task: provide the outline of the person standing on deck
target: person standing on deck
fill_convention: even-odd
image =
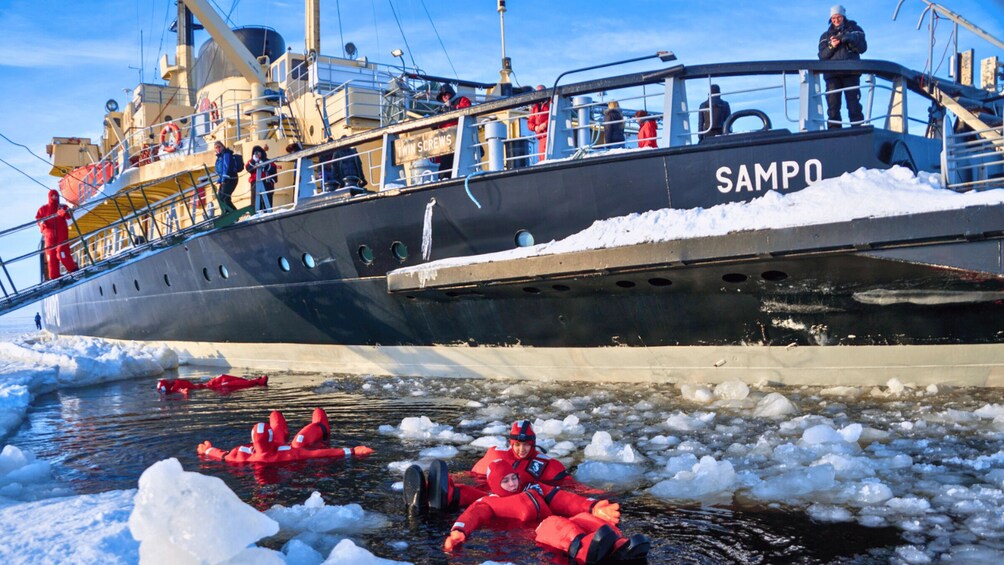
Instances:
[[[729,104],[720,95],[720,86],[714,83],[710,87],[709,99],[701,103],[699,109],[699,113],[698,136],[699,140],[723,134],[725,120],[731,115],[731,109]]]
[[[35,323],[37,330],[41,330],[42,328],[41,318],[40,313],[37,312],[34,318]]]
[[[615,148],[622,147],[625,140],[623,116],[617,101],[610,101],[607,108],[603,113],[604,119],[603,128],[606,148]]]
[[[530,110],[530,114],[527,120],[527,125],[530,130],[536,133],[538,141],[538,157],[539,161],[545,160],[546,147],[547,143],[547,136],[549,125],[549,121],[550,99],[544,101],[532,104]],[[536,85],[535,91],[542,91],[546,88],[542,85]]]
[[[644,110],[639,110],[634,114],[639,124],[639,128],[637,138],[639,148],[657,148],[657,124],[655,118],[649,116],[648,112]]]
[[[234,166],[234,155],[233,151],[225,147],[221,141],[216,141],[213,146],[217,157],[216,158],[215,168],[217,173],[217,180],[219,187],[218,199],[221,205],[222,211],[224,213],[236,210],[231,197],[236,188],[238,180],[236,175],[232,172],[239,167]]]
[[[820,60],[838,61],[853,60],[860,60],[860,56],[868,49],[864,31],[855,21],[847,20],[845,8],[839,4],[833,6],[830,11],[830,27],[820,36],[818,56]],[[860,101],[860,75],[856,73],[826,73],[824,76],[827,90],[828,126],[831,130],[841,128],[841,90],[846,98],[849,118],[852,126],[859,125],[864,121],[863,110]]]
[[[444,84],[439,90],[437,96],[437,100],[443,104],[439,109],[439,113],[445,113],[464,108],[470,107],[472,103],[468,97],[462,95],[458,96],[453,88],[448,84]],[[452,152],[438,157],[440,176],[441,180],[452,177],[454,155]],[[459,122],[455,120],[444,123],[438,126],[440,129],[444,129],[457,126]]]
[[[48,203],[38,209],[36,215],[36,221],[43,236],[45,251],[45,261],[47,269],[47,280],[53,280],[60,277],[59,263],[61,262],[68,274],[79,269],[72,256],[69,246],[66,242],[68,238],[68,220],[71,216],[69,209],[65,204],[60,204],[60,193],[56,190],[50,190],[48,196]]]
[[[257,197],[261,196],[263,203],[262,210],[271,210],[272,206],[272,194],[274,190],[276,180],[277,168],[274,163],[264,163],[269,159],[263,147],[257,145],[253,147],[250,160],[246,163],[245,170],[250,173],[249,180],[251,188],[252,202],[257,202]],[[262,190],[259,194],[257,181],[261,181]]]

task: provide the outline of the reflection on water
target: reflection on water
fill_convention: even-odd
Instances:
[[[53,463],[54,472],[81,494],[136,487],[138,476],[154,462],[175,456],[186,469],[220,477],[244,500],[261,510],[276,504],[302,504],[316,489],[328,504],[360,503],[365,510],[387,515],[392,526],[375,534],[352,536],[378,555],[422,563],[446,560],[440,546],[456,515],[407,516],[403,511],[400,493],[390,488],[401,476],[388,469],[388,463],[416,458],[418,451],[433,444],[402,440],[375,432],[381,424],[398,425],[403,417],[424,415],[436,422],[453,424],[494,414],[504,421],[520,414],[506,406],[531,406],[542,414],[551,400],[542,394],[568,399],[584,393],[573,385],[554,385],[529,391],[491,381],[334,378],[324,375],[271,375],[268,388],[253,388],[224,395],[206,390],[163,398],[154,391],[155,379],[121,382],[49,394],[37,399],[24,426],[9,442]],[[886,562],[894,547],[903,543],[897,530],[845,524],[816,524],[800,512],[763,509],[679,507],[640,492],[620,494],[625,532],[647,534],[653,541],[650,563]],[[367,444],[377,451],[365,459],[303,462],[270,467],[238,466],[198,460],[194,447],[206,438],[223,449],[249,442],[252,424],[266,420],[271,409],[283,410],[292,433],[308,422],[314,406],[326,408],[332,427],[332,446]],[[450,563],[494,561],[567,563],[566,558],[533,545],[531,529],[477,532]],[[451,469],[469,469],[481,450],[463,450],[450,463]],[[607,386],[592,399],[609,404],[618,403],[619,386]],[[619,418],[584,422],[589,429],[617,430]],[[197,369],[183,368],[186,377],[211,376]],[[278,549],[285,540],[273,539],[263,544]],[[644,394],[643,388],[622,394]],[[638,401],[627,397],[627,406]]]

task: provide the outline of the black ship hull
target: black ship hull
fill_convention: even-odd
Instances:
[[[580,257],[588,266],[575,270],[549,268],[537,273],[515,264],[509,273],[439,284],[388,284],[388,271],[420,263],[423,229],[431,228],[431,260],[511,250],[517,233],[527,231],[539,242],[566,237],[601,219],[663,208],[686,208],[752,198],[768,190],[795,191],[814,181],[862,168],[889,166],[876,157],[895,135],[869,128],[778,136],[591,159],[585,162],[561,162],[469,179],[470,197],[461,182],[343,201],[321,200],[287,214],[268,215],[192,238],[76,284],[46,300],[48,326],[58,333],[171,342],[203,362],[224,356],[227,363],[251,366],[294,366],[297,355],[326,357],[329,371],[462,374],[470,363],[422,361],[429,369],[395,359],[352,365],[328,348],[362,348],[405,354],[453,348],[467,358],[477,350],[491,357],[518,349],[578,351],[613,349],[615,354],[695,348],[708,359],[749,349],[830,350],[854,357],[850,350],[904,346],[985,346],[999,344],[1004,332],[999,301],[1002,254],[993,226],[1004,226],[998,209],[976,239],[971,229],[914,233],[920,219],[875,227],[874,237],[845,226],[830,231],[824,248],[809,245],[819,234],[777,231],[760,234],[765,241],[787,241],[779,248],[757,249],[744,234],[667,243],[674,258],[695,245],[714,248],[704,259],[665,259],[666,248],[619,269],[604,268],[599,258]],[[687,368],[675,362],[645,361],[651,375],[721,379],[726,374],[718,359]],[[919,146],[911,151],[921,168],[932,168],[937,146]],[[765,171],[774,162],[777,174],[742,184],[741,169]],[[748,373],[787,382],[800,381],[779,367]],[[517,375],[509,364],[487,365],[477,375]],[[526,372],[546,377],[556,369],[531,365]],[[589,371],[567,367],[562,376],[586,376]],[[422,222],[432,199],[432,218],[427,228]]]

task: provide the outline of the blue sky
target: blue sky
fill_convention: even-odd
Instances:
[[[174,0],[139,0],[73,1],[5,0],[0,3],[0,70],[0,133],[45,158],[45,146],[54,135],[98,138],[105,101],[112,97],[122,105],[143,70],[144,81],[158,82],[156,61],[162,52],[174,57],[175,34],[164,30],[176,15]],[[590,0],[509,0],[506,16],[506,46],[519,84],[549,83],[566,70],[648,54],[661,49],[673,50],[684,65],[725,61],[815,58],[818,37],[826,28],[831,1],[817,0],[708,2],[673,0],[598,1]],[[340,56],[342,41],[352,41],[371,61],[393,63],[392,49],[403,48],[426,73],[490,82],[497,80],[500,54],[498,17],[495,0],[461,2],[438,0],[321,0],[322,53]],[[896,21],[891,20],[896,0],[845,1],[848,17],[858,22],[867,33],[869,48],[865,58],[889,60],[923,70],[928,56],[926,29],[915,29],[925,4],[919,0],[905,0]],[[303,0],[219,0],[220,12],[230,14],[233,25],[266,25],[279,31],[294,51],[303,51]],[[0,212],[0,230],[31,220],[44,199],[46,189],[0,162],[0,183],[7,196]],[[1004,0],[945,0],[941,3],[1004,40]],[[49,166],[0,137],[0,157],[52,189],[57,179],[48,176]],[[0,257],[7,258],[35,248],[39,237],[36,232],[16,238],[0,238]],[[945,19],[939,25],[934,65],[941,77],[947,74],[947,60],[941,62],[953,26]],[[959,48],[974,47],[978,59],[1004,52],[962,30]],[[659,62],[647,62],[612,70],[616,72],[658,67]],[[391,2],[404,30],[404,40],[391,11]],[[196,49],[208,38],[204,31],[196,35]]]

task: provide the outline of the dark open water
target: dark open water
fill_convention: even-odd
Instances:
[[[403,417],[424,415],[439,423],[455,424],[474,415],[464,400],[440,396],[399,397],[360,393],[361,379],[311,375],[271,375],[268,389],[254,388],[225,395],[197,390],[187,399],[177,395],[163,399],[154,390],[155,379],[128,381],[53,393],[36,399],[25,425],[8,441],[52,463],[57,478],[70,484],[81,494],[136,487],[139,475],[154,462],[175,456],[185,469],[220,477],[245,501],[262,510],[274,504],[302,504],[317,489],[328,504],[360,503],[365,510],[379,512],[391,519],[391,527],[376,534],[351,536],[379,556],[423,563],[479,563],[489,560],[523,563],[568,563],[559,555],[533,545],[532,530],[476,533],[460,553],[448,557],[440,548],[455,515],[408,517],[403,510],[400,493],[390,487],[402,477],[386,469],[389,462],[417,458],[418,451],[433,444],[410,442],[375,433],[380,424],[399,425]],[[895,546],[903,543],[898,531],[888,528],[866,528],[853,524],[816,524],[800,512],[753,510],[725,507],[676,507],[647,495],[628,493],[615,497],[622,505],[622,527],[626,533],[643,532],[654,541],[649,563],[748,563],[887,562]],[[332,424],[333,446],[367,444],[377,452],[362,460],[316,461],[261,469],[198,460],[195,448],[203,439],[225,448],[248,442],[251,425],[266,418],[271,409],[283,409],[292,433],[307,422],[314,406],[326,408]],[[477,456],[463,451],[450,462],[451,469],[470,468]],[[187,378],[211,375],[204,370],[181,368]],[[261,543],[278,550],[285,540],[271,539]],[[405,550],[393,549],[391,542],[407,541]]]

